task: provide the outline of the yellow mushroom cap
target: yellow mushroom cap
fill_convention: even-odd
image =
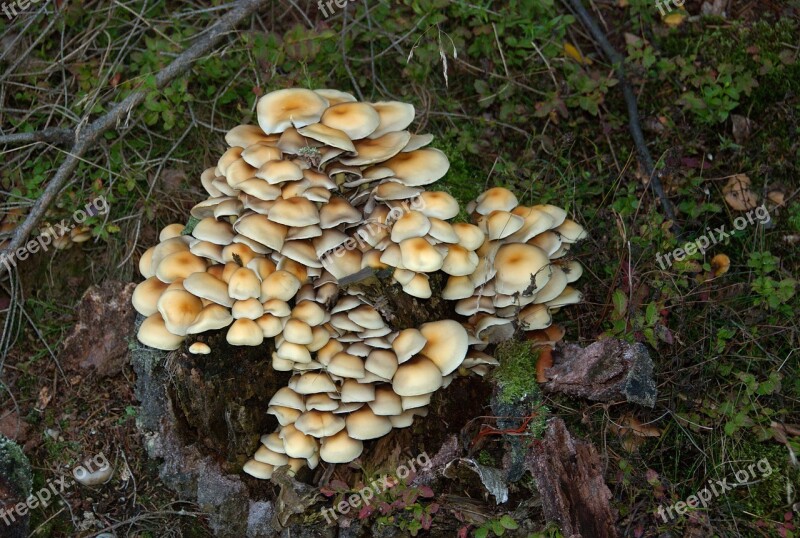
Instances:
[[[310,90],[295,88],[274,91],[265,95],[259,99],[257,106],[258,124],[266,134],[280,133],[293,126],[297,128],[318,122],[329,103],[324,97]]]

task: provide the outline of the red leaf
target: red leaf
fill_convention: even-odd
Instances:
[[[421,486],[419,489],[420,495],[425,498],[430,498],[434,496],[434,492],[433,491],[430,487],[426,486]]]

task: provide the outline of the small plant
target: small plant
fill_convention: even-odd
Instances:
[[[747,266],[754,270],[756,277],[751,283],[751,288],[756,294],[754,301],[754,306],[764,306],[785,315],[791,315],[792,309],[787,303],[795,294],[797,281],[792,278],[777,280],[768,275],[778,270],[780,260],[768,251],[751,253]]]
[[[498,519],[486,520],[481,526],[477,528],[474,534],[475,538],[485,538],[489,536],[491,531],[493,536],[503,536],[506,530],[514,530],[518,528],[518,524],[510,515],[506,514]]]

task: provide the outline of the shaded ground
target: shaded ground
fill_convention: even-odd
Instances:
[[[627,52],[646,134],[683,232],[670,232],[636,164],[623,103],[608,66],[563,4],[529,0],[476,4],[430,0],[403,5],[376,2],[353,3],[326,19],[313,4],[273,2],[184,78],[152,97],[87,157],[51,212],[51,223],[67,218],[99,194],[107,197],[112,212],[87,221],[95,240],[33,255],[0,288],[4,390],[0,431],[19,440],[33,464],[35,486],[68,472],[82,459],[103,450],[118,470],[110,483],[98,488],[77,487],[65,493],[65,505],[52,505],[31,514],[36,536],[92,536],[105,528],[123,536],[208,536],[208,520],[197,507],[182,503],[157,480],[157,463],[145,458],[145,439],[137,433],[133,372],[127,364],[107,378],[79,365],[88,357],[64,356],[64,339],[80,317],[74,308],[91,283],[136,281],[135,261],[166,223],[181,222],[201,193],[198,174],[221,153],[223,130],[251,119],[255,99],[268,90],[287,86],[334,87],[363,94],[364,99],[399,99],[415,103],[421,131],[431,132],[453,163],[444,185],[463,202],[488,184],[514,187],[522,200],[564,204],[592,234],[576,254],[587,270],[579,283],[587,301],[560,314],[569,341],[587,344],[606,334],[646,344],[654,358],[659,397],[654,409],[557,397],[545,399],[551,414],[564,418],[573,434],[591,440],[599,450],[621,535],[786,536],[796,533],[798,473],[789,456],[800,451],[798,400],[797,244],[800,239],[798,164],[800,160],[800,56],[797,7],[787,2],[731,2],[702,19],[700,2],[686,2],[691,18],[662,20],[654,4],[643,0],[594,4],[594,13],[617,49]],[[0,117],[4,132],[75,126],[77,118],[99,114],[175,56],[195,32],[208,26],[218,12],[198,3],[171,5],[91,1],[46,3],[42,13],[1,20]],[[63,157],[61,148],[42,143],[4,148],[0,182],[3,233],[13,228]],[[683,261],[664,267],[656,258],[724,225],[729,231],[739,215],[725,200],[724,188],[733,174],[746,174],[772,217],[767,225],[754,224]],[[466,492],[439,491],[418,505],[459,506],[461,513],[507,514],[534,531],[558,537],[536,507],[529,478],[511,488],[509,503],[498,507],[476,487]],[[775,471],[712,500],[707,508],[666,520],[656,512],[762,459]],[[406,454],[446,440],[442,428],[421,428],[392,440]],[[484,464],[500,466],[504,440],[489,437],[473,455]],[[125,339],[131,327],[115,318],[98,328]],[[730,271],[716,275],[709,260],[721,252],[731,257]],[[446,510],[435,521],[445,533],[462,526]],[[410,532],[395,519],[382,527]],[[265,497],[275,496],[275,487],[263,485]],[[354,475],[335,477],[352,487]],[[393,446],[374,447],[376,458]],[[490,416],[488,393],[482,409]]]

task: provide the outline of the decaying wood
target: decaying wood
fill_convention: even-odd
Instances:
[[[544,439],[535,443],[526,461],[526,467],[532,474],[540,491],[545,518],[559,522],[564,536],[569,537],[598,538],[617,537],[615,525],[618,516],[610,506],[612,495],[604,481],[602,467],[596,448],[590,443],[572,437],[562,419],[554,418],[549,420]]]
[[[575,344],[559,344],[552,354],[554,365],[544,371],[546,381],[542,386],[546,392],[560,393],[592,400],[606,402],[617,400],[625,400],[652,408],[656,402],[657,390],[653,375],[653,363],[645,346],[641,344],[634,344],[614,339],[603,339],[583,348]]]

